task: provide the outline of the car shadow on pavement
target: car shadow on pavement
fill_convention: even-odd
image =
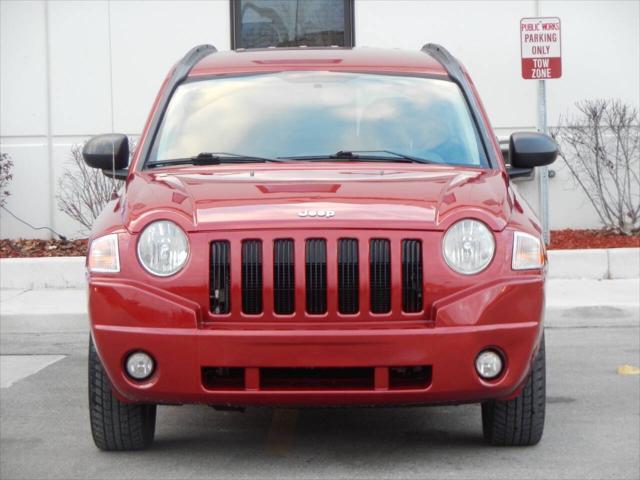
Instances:
[[[156,437],[152,450],[159,452],[188,451],[190,456],[210,454],[213,448],[219,456],[246,454],[247,461],[256,456],[281,457],[311,452],[332,457],[346,455],[371,462],[375,452],[394,450],[406,450],[427,449],[433,452],[454,446],[475,449],[484,445],[480,423],[480,408],[476,405],[459,406],[386,408],[315,408],[287,409],[253,408],[243,413],[215,411],[204,406],[160,407]]]

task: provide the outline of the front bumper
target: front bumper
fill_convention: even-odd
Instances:
[[[199,305],[172,294],[135,282],[99,279],[90,281],[89,300],[93,338],[105,369],[119,399],[130,402],[171,403],[202,403],[220,405],[358,405],[461,403],[511,397],[516,394],[526,378],[541,335],[544,304],[544,287],[542,278],[532,276],[493,282],[489,285],[471,288],[434,303],[429,321],[359,326],[355,324],[325,328],[318,324],[303,328],[244,326],[236,328],[203,328]],[[375,381],[370,388],[281,388],[261,388],[261,370],[270,367],[371,367],[375,373]],[[389,367],[428,366],[431,373],[428,385],[420,388],[390,388],[388,377]],[[506,369],[496,381],[482,381],[475,372],[474,364],[477,353],[488,347],[499,349],[506,358]],[[157,367],[151,379],[142,383],[134,382],[125,375],[123,366],[127,355],[136,350],[144,350],[154,357]],[[244,382],[241,388],[210,388],[202,378],[205,367],[238,367],[243,369]]]

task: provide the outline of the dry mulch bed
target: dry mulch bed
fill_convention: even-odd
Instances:
[[[640,234],[629,236],[620,235],[604,230],[578,230],[566,229],[551,231],[551,243],[548,249],[578,249],[632,247],[640,247]],[[82,239],[66,241],[56,240],[40,240],[26,239],[17,240],[1,239],[0,244],[0,258],[23,257],[85,256],[87,249],[87,239]]]
[[[26,239],[14,240],[0,239],[0,258],[29,257],[47,257],[70,256],[85,256],[87,249],[87,239],[82,239],[65,241],[59,240],[48,240]]]
[[[563,230],[550,231],[550,241],[549,249],[586,249],[605,248],[640,247],[640,234],[637,234],[629,236],[617,234],[607,230],[587,229],[579,229],[577,230],[569,229]]]

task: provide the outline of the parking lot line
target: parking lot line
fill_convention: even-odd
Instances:
[[[8,388],[18,381],[34,374],[65,357],[64,355],[0,355],[0,388]]]

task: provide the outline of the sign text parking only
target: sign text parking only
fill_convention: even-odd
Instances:
[[[560,19],[556,17],[540,17],[536,18],[523,18],[520,23],[522,78],[527,79],[533,79],[538,80],[560,78],[562,73],[561,50]]]

